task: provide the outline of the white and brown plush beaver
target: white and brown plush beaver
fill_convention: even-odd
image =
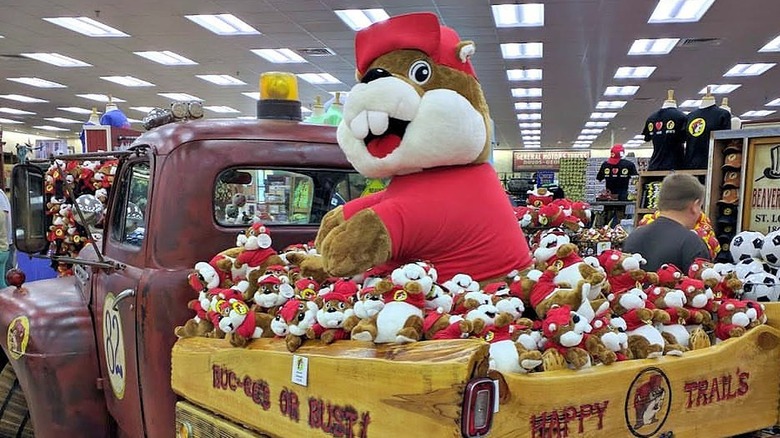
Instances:
[[[531,259],[527,244],[495,171],[487,161],[490,153],[489,115],[487,105],[470,60],[475,43],[461,40],[453,29],[440,25],[436,15],[429,13],[415,13],[394,17],[357,32],[355,44],[358,82],[352,89],[344,108],[344,118],[338,129],[338,143],[358,172],[369,178],[393,178],[385,190],[352,201],[328,213],[322,223],[316,242],[325,270],[333,276],[352,276],[375,266],[385,265],[392,268],[417,260],[428,260],[435,265],[440,278],[448,279],[458,273],[468,273],[479,282],[503,278],[511,271],[530,267]]]

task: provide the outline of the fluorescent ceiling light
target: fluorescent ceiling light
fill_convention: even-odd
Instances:
[[[647,23],[681,23],[698,22],[714,2],[714,0],[660,0]]]
[[[752,111],[748,111],[740,115],[742,116],[739,117],[763,117],[774,113],[777,111],[771,110],[754,110]]]
[[[5,95],[0,95],[0,98],[21,102],[28,103],[45,103],[49,101],[42,99],[40,99],[23,95],[13,94],[9,94]]]
[[[91,66],[91,64],[63,55],[56,53],[22,53],[19,55],[60,67],[86,67]]]
[[[617,114],[616,112],[593,112],[590,117],[592,119],[610,119],[614,118]]]
[[[759,48],[759,52],[775,52],[780,51],[780,36],[777,36],[772,40],[760,49]]]
[[[507,71],[507,76],[510,81],[533,81],[542,79],[543,69],[512,69]]]
[[[724,77],[737,76],[758,76],[762,74],[768,70],[776,65],[775,63],[757,63],[749,64],[737,64],[724,74]]]
[[[599,134],[604,130],[601,128],[584,128],[586,129],[582,129],[581,134]]]
[[[346,10],[338,10],[334,11],[340,19],[352,29],[352,30],[357,31],[365,28],[376,22],[383,21],[390,17],[384,9],[348,9]]]
[[[679,105],[679,106],[685,108],[696,108],[700,106],[701,104],[701,100],[686,100]]]
[[[519,111],[524,110],[541,110],[542,108],[542,103],[540,102],[517,102],[514,104],[515,110]]]
[[[154,109],[154,107],[142,106],[133,106],[135,107],[130,107],[130,109],[147,114]]]
[[[228,106],[204,106],[204,109],[206,109],[213,112],[220,113],[238,113],[242,112],[240,111]]]
[[[590,147],[591,143],[577,143],[573,144],[572,148],[586,148]]]
[[[679,41],[679,38],[660,38],[658,39],[641,39],[635,40],[629,50],[628,55],[653,55],[668,54]]]
[[[202,101],[202,99],[192,95],[184,93],[158,93],[159,96],[167,98],[174,101]]]
[[[775,99],[766,104],[765,106],[780,106],[780,98],[776,98],[778,99]]]
[[[524,148],[529,148],[527,149],[536,148],[541,148],[541,144],[539,143],[524,143]]]
[[[143,51],[141,52],[133,52],[134,54],[155,62],[165,65],[196,65],[198,63],[171,51]]]
[[[596,109],[622,109],[627,103],[627,101],[601,101],[596,104]]]
[[[541,120],[541,116],[542,117],[540,113],[521,113],[517,114],[517,119],[520,120],[524,121],[533,120]]]
[[[606,88],[604,95],[607,96],[628,96],[636,94],[636,93],[640,87],[638,86],[611,86]]]
[[[603,121],[587,121],[585,125],[586,128],[603,128],[609,125],[609,122]]]
[[[262,57],[268,61],[274,63],[303,63],[307,62],[304,58],[289,48],[280,48],[278,49],[255,49],[251,51],[257,55]]]
[[[260,32],[242,20],[231,14],[223,14],[207,15],[185,15],[186,18],[218,35],[259,35]]]
[[[542,97],[542,88],[512,88],[511,91],[513,97],[517,98],[538,97]]]
[[[242,95],[249,97],[255,100],[260,100],[260,93],[258,92],[243,92]]]
[[[727,94],[741,87],[741,84],[712,84],[706,87],[705,87],[699,91],[699,94],[706,94],[709,86],[710,89],[710,93],[715,94]]]
[[[4,118],[0,118],[0,124],[22,124],[25,123],[20,121]]]
[[[101,79],[121,85],[128,87],[150,87],[155,86],[154,84],[131,76],[102,76]]]
[[[70,131],[67,129],[63,128],[54,126],[46,125],[39,125],[37,126],[33,126],[33,128],[49,131]]]
[[[115,103],[118,102],[125,102],[125,100],[112,96],[101,94],[77,94],[76,96],[95,101],[107,103],[111,101]]]
[[[35,112],[31,112],[12,108],[4,107],[0,107],[0,113],[3,113],[17,115],[32,115],[36,114]]]
[[[544,4],[538,3],[528,3],[526,4],[511,4],[493,5],[492,10],[495,23],[497,28],[510,27],[538,27],[544,25]]]
[[[129,37],[130,35],[90,18],[81,16],[83,17],[69,17],[43,18],[43,20],[90,37]]]
[[[656,67],[654,66],[643,66],[631,67],[625,66],[623,67],[619,67],[614,76],[615,79],[640,79],[647,78],[655,71]]]
[[[537,135],[533,135],[529,136],[523,136],[522,138],[524,142],[540,141],[541,139],[541,137]]]
[[[504,59],[528,59],[543,58],[543,43],[539,42],[530,42],[528,43],[502,43],[501,46],[502,55]]]
[[[44,118],[44,121],[45,120],[58,123],[71,124],[80,124],[85,123],[82,121],[60,117],[55,117],[51,118]]]
[[[246,83],[240,80],[229,75],[223,75],[196,75],[196,77],[214,84],[223,86],[242,85],[246,85]]]
[[[332,84],[340,84],[341,82],[333,76],[327,73],[304,73],[297,76],[313,85]]]
[[[60,110],[78,114],[91,114],[93,110],[76,107],[59,107],[56,109]]]
[[[525,122],[523,123],[519,123],[518,125],[519,127],[524,129],[529,128],[541,128],[542,124],[539,122]]]
[[[529,129],[527,130],[521,130],[521,135],[539,135],[541,134],[541,130],[539,129]]]
[[[578,140],[594,140],[599,137],[597,136],[599,135],[579,135],[577,139]]]
[[[66,88],[66,86],[62,84],[42,79],[35,77],[18,77],[16,78],[6,78],[10,81],[21,83],[32,86],[40,88]]]

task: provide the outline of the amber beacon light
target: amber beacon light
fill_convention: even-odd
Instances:
[[[266,72],[261,75],[260,80],[260,99],[257,104],[257,119],[263,119],[302,120],[301,110],[301,106],[298,95],[297,77],[293,74],[284,72]]]

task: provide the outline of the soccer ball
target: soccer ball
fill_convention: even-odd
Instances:
[[[763,261],[757,258],[746,258],[737,262],[734,269],[738,278],[741,280],[745,281],[748,276],[752,274],[759,274],[768,273],[766,268],[769,268],[763,262]]]
[[[780,301],[780,280],[776,277],[767,273],[755,273],[750,275],[745,279],[744,288],[744,294],[741,298],[761,302]]]
[[[743,259],[760,257],[760,251],[764,240],[764,236],[762,233],[753,231],[742,231],[733,238],[730,244],[730,252],[735,263]]]
[[[775,268],[780,267],[780,229],[767,234],[764,239],[762,247],[760,251],[760,256],[766,263]]]

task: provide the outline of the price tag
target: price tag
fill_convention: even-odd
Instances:
[[[291,379],[293,383],[303,386],[307,386],[308,380],[308,358],[303,356],[293,355]]]

